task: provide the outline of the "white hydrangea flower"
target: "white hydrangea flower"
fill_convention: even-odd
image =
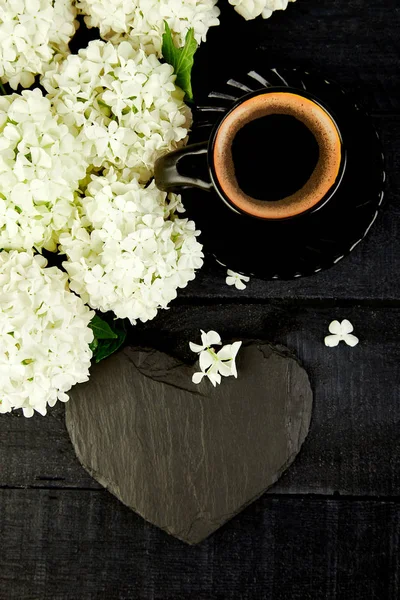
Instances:
[[[25,88],[32,86],[36,74],[42,74],[46,66],[52,59],[56,52],[65,56],[69,51],[68,44],[75,32],[78,23],[75,19],[77,12],[72,0],[0,0],[0,79],[2,83],[8,83],[15,91],[20,83]]]
[[[338,345],[340,341],[344,341],[348,345],[352,347],[356,346],[360,340],[356,336],[352,334],[354,328],[352,324],[346,319],[340,322],[336,320],[331,322],[329,326],[329,330],[331,335],[325,337],[324,341],[326,346],[330,347],[334,347]]]
[[[83,147],[60,118],[53,116],[49,99],[43,97],[39,89],[23,91],[21,95],[0,96],[0,248],[27,250],[33,247],[55,251],[59,233],[71,226],[76,210],[74,202],[74,192],[79,186],[79,180],[85,177],[87,166],[82,156]]]
[[[201,267],[203,262],[202,246],[195,240],[198,233],[193,222],[179,217],[174,213],[180,203],[178,198],[171,194],[169,203],[166,194],[158,190],[153,182],[145,188],[134,177],[128,182],[123,180],[120,174],[112,170],[103,177],[93,177],[85,196],[80,203],[80,219],[74,224],[70,233],[65,233],[60,236],[61,251],[67,255],[67,260],[63,265],[69,276],[71,289],[81,296],[83,300],[91,306],[105,312],[111,310],[120,318],[129,318],[133,325],[138,319],[144,322],[155,317],[159,308],[166,308],[169,302],[176,297],[178,288],[184,288],[195,276],[195,270]]]
[[[275,10],[285,10],[287,7],[289,2],[293,2],[296,0],[229,0],[230,4],[234,6],[236,11],[247,20],[253,19],[261,15],[265,19],[269,18]]]
[[[164,30],[164,20],[169,25],[177,45],[182,46],[188,30],[193,27],[195,37],[198,43],[205,40],[209,27],[218,25],[220,12],[217,6],[217,0],[113,0],[111,7],[110,0],[78,0],[77,7],[85,16],[85,22],[88,27],[98,27],[102,37],[115,43],[124,38],[129,39],[136,49],[141,48],[148,54],[154,54],[161,55],[162,37]]]
[[[175,77],[172,66],[160,63],[154,55],[148,56],[141,50],[137,51],[129,42],[124,41],[114,47],[112,43],[98,40],[89,43],[88,47],[79,51],[79,55],[71,55],[64,61],[54,64],[42,79],[42,83],[57,111],[67,124],[80,132],[79,138],[82,142],[86,160],[97,168],[113,166],[119,169],[127,168],[132,169],[140,175],[142,181],[147,181],[152,173],[155,160],[159,155],[175,148],[184,143],[191,121],[191,113],[183,101],[184,93],[174,85]]]
[[[250,277],[235,272],[229,269],[227,271],[226,283],[229,287],[234,285],[238,290],[243,290],[247,288],[246,283],[250,282]]]
[[[194,344],[193,342],[189,342],[190,349],[194,352],[199,354],[199,361],[200,371],[193,374],[192,379],[193,383],[198,384],[206,377],[209,379],[214,387],[221,382],[222,376],[233,376],[237,379],[236,356],[242,344],[241,340],[232,344],[224,345],[217,353],[212,346],[215,345],[221,345],[221,339],[219,334],[214,331],[205,332],[201,329],[201,345]]]
[[[36,411],[45,416],[47,405],[52,406],[59,400],[64,402],[68,400],[67,392],[74,384],[87,381],[92,353],[89,346],[93,339],[93,332],[88,326],[94,314],[77,296],[68,290],[66,274],[56,267],[46,268],[47,261],[40,255],[33,256],[32,252],[2,251],[0,255],[0,335],[1,339],[0,358],[0,413],[5,413],[21,407],[26,417],[31,417]]]

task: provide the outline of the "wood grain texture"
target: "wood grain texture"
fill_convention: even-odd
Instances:
[[[0,538],[2,542],[2,566],[0,572],[0,600],[296,600],[396,600],[399,595],[400,556],[397,550],[400,526],[400,507],[398,503],[386,501],[304,498],[271,498],[266,495],[198,546],[190,547],[148,524],[105,491],[2,490],[0,494]]]
[[[326,308],[317,303],[313,306],[280,302],[257,304],[200,305],[195,307],[175,307],[163,312],[153,321],[135,328],[131,343],[153,347],[173,354],[184,360],[194,360],[187,343],[199,339],[199,328],[216,329],[226,339],[244,339],[252,336],[287,345],[303,362],[310,376],[315,397],[315,403],[310,433],[299,456],[289,471],[274,488],[274,493],[306,493],[329,494],[337,491],[343,494],[391,496],[400,494],[400,443],[398,434],[400,419],[400,310],[337,306],[336,302]],[[46,418],[37,415],[30,420],[14,415],[4,415],[0,420],[0,486],[69,487],[99,487],[80,466],[74,455],[63,421],[63,406],[52,409]],[[350,318],[361,343],[352,349],[342,344],[337,348],[329,349],[323,345],[323,338],[328,332],[328,323],[335,318]]]
[[[400,6],[396,0],[369,3],[362,0],[339,1],[323,0],[300,0],[283,12],[278,12],[269,20],[258,19],[246,22],[222,3],[223,12],[221,20],[226,32],[226,43],[221,43],[218,27],[210,30],[207,44],[201,46],[196,56],[195,73],[195,96],[198,102],[206,102],[207,93],[218,86],[218,82],[229,77],[231,72],[249,64],[255,47],[259,45],[265,49],[270,66],[289,64],[320,72],[337,81],[349,90],[368,111],[376,116],[374,123],[383,141],[388,177],[385,208],[367,237],[350,256],[328,271],[309,278],[286,282],[264,282],[253,278],[246,291],[240,292],[225,285],[225,270],[209,260],[194,282],[180,292],[180,296],[194,301],[199,298],[273,298],[314,298],[379,299],[397,300],[400,296],[400,282],[392,274],[400,269],[400,244],[398,191],[400,186],[400,81],[397,74],[400,54]],[[356,181],[353,192],[357,193]]]
[[[215,388],[206,378],[197,386],[190,381],[199,366],[187,365],[165,353],[128,347],[108,359],[106,363],[93,367],[89,382],[73,390],[66,411],[67,428],[79,460],[92,476],[130,508],[165,531],[190,544],[198,543],[255,500],[280,478],[296,457],[308,433],[312,408],[312,392],[307,374],[296,358],[284,348],[261,343],[243,343],[237,358],[237,367],[241,374],[240,379],[229,378]]]
[[[196,302],[203,298],[218,300],[237,298],[253,300],[285,298],[286,299],[330,299],[365,300],[369,299],[396,300],[400,298],[400,280],[393,275],[400,270],[400,205],[398,201],[400,185],[400,116],[388,118],[379,117],[374,120],[382,139],[386,156],[386,165],[387,177],[385,206],[368,235],[349,256],[330,269],[313,276],[290,281],[263,281],[253,277],[245,291],[239,291],[225,284],[226,269],[218,265],[214,259],[210,257],[195,279],[184,289],[179,291],[179,301],[189,301]],[[357,194],[357,186],[355,181],[354,194]],[[278,251],[284,252],[284,245]]]
[[[207,43],[201,46],[196,56],[194,90],[196,101],[228,75],[232,67],[245,66],[255,47],[260,46],[267,50],[271,66],[289,64],[321,72],[330,78],[337,80],[354,93],[370,112],[394,113],[400,111],[400,82],[397,74],[400,51],[400,7],[397,0],[379,0],[375,3],[359,0],[301,0],[290,6],[289,10],[278,12],[269,20],[258,19],[247,22],[233,11],[226,1],[218,3],[222,10],[221,28],[210,28]]]
[[[366,241],[346,260],[320,276],[295,282],[270,284],[253,280],[244,294],[224,285],[223,273],[210,263],[180,295],[179,301],[157,321],[137,330],[137,339],[184,357],[186,340],[207,323],[234,337],[248,332],[288,345],[300,355],[312,377],[316,392],[316,408],[309,438],[300,455],[275,492],[294,494],[304,492],[329,494],[335,491],[379,497],[392,496],[397,501],[305,496],[264,496],[199,547],[189,548],[144,522],[103,490],[65,489],[98,486],[77,463],[63,424],[63,407],[56,407],[46,419],[36,417],[30,421],[12,415],[0,418],[0,487],[57,487],[61,489],[0,489],[1,600],[212,600],[397,600],[399,596],[399,399],[399,314],[395,307],[400,307],[398,204],[400,180],[400,80],[398,74],[400,55],[400,6],[397,0],[299,0],[271,19],[246,23],[222,0],[222,27],[213,29],[196,55],[194,90],[198,101],[234,65],[244,64],[257,43],[266,48],[272,64],[296,64],[325,73],[353,91],[373,114],[385,147],[388,176],[388,203]],[[355,325],[362,342],[353,350],[342,347],[328,353],[321,342],[328,321],[335,317],[349,317]],[[185,303],[200,303],[196,314]]]
[[[144,326],[136,329],[134,336],[137,344],[146,343],[163,350],[171,348],[182,356],[186,355],[187,340],[194,340],[199,335],[196,328],[217,329],[224,339],[243,339],[256,332],[257,337],[284,344],[300,358],[311,378],[315,401],[311,429],[300,456],[278,485],[277,490],[295,493],[327,493],[395,495],[400,493],[400,442],[398,434],[400,419],[400,311],[396,309],[374,310],[348,306],[340,307],[336,301],[330,307],[296,305],[279,301],[252,305],[245,304],[196,306],[184,311],[180,307],[162,314],[157,320]],[[353,349],[342,343],[338,348],[329,349],[324,346],[323,340],[331,320],[348,318],[353,324],[361,343]]]

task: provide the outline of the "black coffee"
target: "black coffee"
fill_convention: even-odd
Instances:
[[[266,115],[247,124],[235,135],[232,146],[232,153],[236,176],[240,189],[253,198],[270,201],[283,199],[301,189],[311,176],[319,160],[319,146],[313,134],[302,122],[291,115]]]

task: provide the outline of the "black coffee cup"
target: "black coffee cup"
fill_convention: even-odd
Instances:
[[[267,88],[244,96],[229,110],[215,126],[207,142],[187,146],[163,156],[157,160],[155,167],[155,182],[161,190],[179,192],[182,188],[195,187],[208,191],[213,190],[236,213],[266,220],[288,219],[318,209],[330,199],[336,191],[343,177],[346,163],[346,155],[339,127],[327,108],[317,98],[305,91],[292,88]],[[189,161],[191,175],[183,173],[180,165]]]

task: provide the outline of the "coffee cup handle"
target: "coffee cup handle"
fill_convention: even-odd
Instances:
[[[206,181],[199,177],[185,175],[179,172],[179,161],[184,157],[188,157],[192,156],[194,159],[195,173],[196,171],[196,166],[203,162],[203,167],[202,171],[204,172],[204,164],[207,160],[208,146],[208,142],[203,142],[186,146],[160,157],[155,164],[154,176],[156,185],[160,190],[168,192],[179,192],[179,189],[186,187],[193,187],[208,191],[213,188],[212,180]]]

